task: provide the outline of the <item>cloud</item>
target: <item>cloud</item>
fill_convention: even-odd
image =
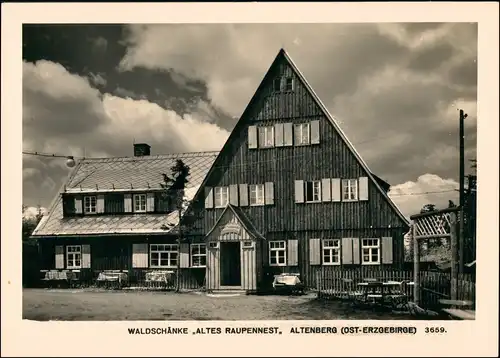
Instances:
[[[47,61],[39,61],[35,63],[24,62],[23,67],[23,146],[25,150],[36,150],[40,152],[68,155],[98,157],[132,155],[132,141],[143,141],[151,144],[153,154],[214,150],[221,149],[229,133],[196,111],[208,112],[204,104],[192,105],[192,113],[179,114],[172,110],[167,110],[150,101],[119,97],[106,93],[102,94],[92,86],[87,78],[70,73],[61,65]],[[31,201],[27,205],[48,204],[64,181],[69,171],[64,159],[27,156],[23,157],[23,195]]]
[[[419,213],[422,207],[427,204],[434,204],[438,209],[442,209],[448,207],[448,201],[451,200],[457,205],[459,194],[456,190],[459,186],[458,182],[452,179],[444,179],[434,174],[427,173],[418,177],[416,181],[410,181],[397,185],[391,187],[389,195],[407,217]]]
[[[133,25],[128,28],[127,49],[119,67],[123,72],[135,69],[173,70],[186,77],[205,81],[209,104],[228,114],[229,118],[241,114],[280,48],[284,46],[332,114],[337,117],[348,136],[373,170],[393,183],[400,183],[428,171],[447,177],[458,174],[454,151],[458,151],[458,114],[451,111],[452,106],[462,102],[470,116],[466,146],[471,156],[475,156],[476,132],[475,108],[476,92],[477,24],[459,23],[422,23],[418,24],[296,24],[158,25]],[[422,167],[422,158],[426,158],[424,162],[432,167]],[[227,120],[227,125],[234,125],[234,121]]]
[[[99,73],[95,74],[91,72],[88,74],[90,80],[94,86],[101,87],[102,87],[106,86],[107,82],[105,78],[100,74]]]

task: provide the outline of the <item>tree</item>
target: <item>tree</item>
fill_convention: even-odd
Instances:
[[[428,203],[430,204],[425,204],[420,211],[420,213],[422,213],[431,212],[436,210],[436,205],[434,204]]]
[[[26,211],[28,207],[23,204],[22,207],[22,241],[27,243],[30,242],[30,237],[43,216],[43,212],[42,211],[41,206],[38,206],[36,215],[34,217],[30,217],[26,216]]]
[[[448,208],[452,208],[456,207],[456,204],[451,200],[449,200],[448,204]]]
[[[168,223],[162,227],[165,231],[177,226],[178,230],[177,241],[178,250],[180,250],[181,242],[183,241],[182,218],[188,203],[184,196],[186,187],[189,181],[190,169],[181,159],[177,159],[175,165],[171,167],[171,176],[162,173],[163,179],[163,183],[160,184],[163,190],[163,197],[167,200],[169,207],[173,207],[178,213],[178,220],[177,224]],[[180,256],[177,257],[176,288],[176,292],[179,292],[180,288]]]

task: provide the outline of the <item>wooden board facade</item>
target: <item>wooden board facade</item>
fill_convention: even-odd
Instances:
[[[229,193],[231,205],[236,205],[268,241],[279,240],[297,244],[296,261],[291,265],[270,266],[267,243],[262,243],[262,265],[269,274],[281,272],[299,272],[308,284],[314,281],[314,272],[321,263],[323,239],[355,238],[353,259],[345,263],[340,259],[339,266],[361,265],[363,238],[379,238],[379,249],[378,267],[399,267],[403,265],[404,253],[403,235],[408,231],[408,224],[395,209],[376,179],[372,176],[327,117],[308,87],[286,57],[278,55],[251,102],[233,131],[208,175],[199,196],[194,201],[192,210],[202,214],[196,226],[200,228],[199,235],[205,235],[221,217],[224,208],[206,207],[207,200],[214,204],[213,189],[219,187],[248,187],[254,185],[271,183],[273,191],[272,203],[252,206],[248,204],[248,194],[240,192],[235,199],[234,190]],[[308,181],[318,181],[322,183],[322,201],[309,203],[297,199],[297,182],[302,183]],[[347,201],[342,198],[342,186],[345,179],[357,179],[357,200]],[[260,127],[270,127],[281,132],[268,142],[273,144],[265,148],[258,145]],[[310,133],[307,145],[298,145],[294,143],[297,125],[308,123]],[[275,80],[280,78],[292,82],[292,89],[278,92],[274,91]],[[320,239],[316,254],[319,258],[319,265],[312,261],[310,252],[311,239]],[[292,128],[291,135],[285,128]],[[381,238],[390,237],[390,241]]]

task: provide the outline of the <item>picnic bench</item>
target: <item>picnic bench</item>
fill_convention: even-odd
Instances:
[[[371,279],[358,283],[358,287],[362,290],[365,302],[382,303],[389,301],[390,305],[394,306],[403,305],[408,303],[408,297],[404,291],[406,286],[409,282],[405,281],[390,281],[384,282]]]
[[[283,274],[274,275],[274,279],[272,284],[273,288],[276,292],[297,293],[303,294],[305,289],[304,285],[299,278],[300,274],[296,273],[281,273]]]
[[[42,282],[46,282],[49,286],[58,285],[56,286],[64,285],[68,285],[69,287],[74,286],[75,282],[79,280],[79,276],[80,270],[70,270],[64,269],[66,270],[40,270],[40,273],[43,274]]]
[[[155,270],[146,272],[145,279],[146,287],[150,289],[154,289],[172,287],[174,286],[174,279],[175,271],[169,270]]]
[[[99,272],[96,281],[97,285],[105,286],[107,288],[121,288],[128,285],[128,270],[104,270]]]
[[[443,308],[442,311],[448,315],[453,319],[464,320],[475,320],[475,310],[472,310],[473,302],[469,301],[460,300],[440,299],[439,303],[445,306],[449,306],[449,308]]]

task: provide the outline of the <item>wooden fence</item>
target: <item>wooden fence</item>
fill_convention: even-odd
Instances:
[[[414,279],[414,274],[412,270],[375,269],[371,270],[365,268],[349,269],[345,270],[326,268],[316,270],[315,288],[317,289],[320,296],[336,296],[336,294],[350,290],[357,290],[357,285],[361,282],[368,280],[376,280],[385,282],[390,281],[405,281],[412,282]],[[449,299],[451,291],[451,277],[450,273],[429,271],[420,271],[420,306],[431,309],[439,306],[439,299]],[[475,305],[475,278],[470,274],[463,274],[459,276],[458,289],[458,299],[472,301]],[[413,285],[403,285],[404,291],[411,301],[414,299],[413,294]]]

